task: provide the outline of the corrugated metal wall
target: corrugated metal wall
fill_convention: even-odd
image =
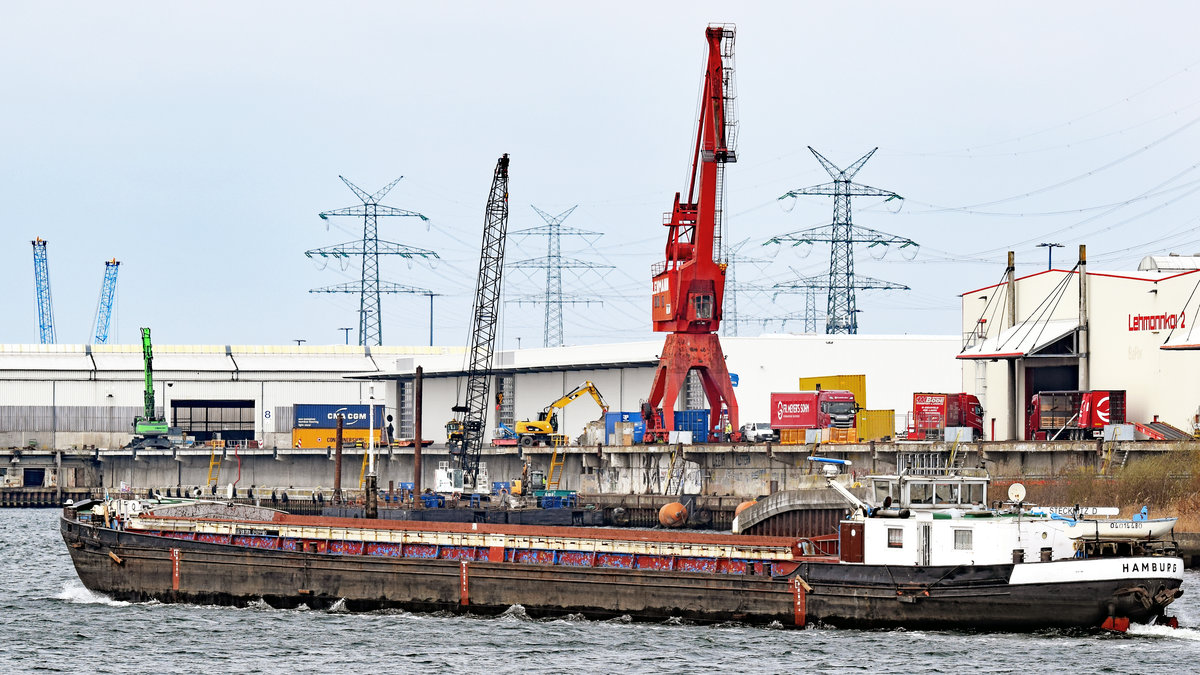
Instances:
[[[37,432],[62,431],[83,432],[130,432],[134,417],[143,414],[142,406],[0,406],[0,431]]]
[[[277,433],[293,430],[294,424],[294,406],[287,405],[285,406],[276,406],[274,410],[275,428]]]

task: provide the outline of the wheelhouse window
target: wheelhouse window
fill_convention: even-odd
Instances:
[[[972,530],[966,529],[954,529],[954,549],[957,550],[969,551],[973,550],[972,534]]]
[[[888,548],[903,548],[903,528],[888,528]]]
[[[907,485],[909,495],[908,504],[933,504],[933,485],[925,482],[912,482]]]
[[[892,491],[892,484],[887,481],[878,480],[873,482],[873,487],[874,503],[881,505],[887,497],[892,497],[894,501],[896,497]]]
[[[935,485],[935,493],[936,503],[943,504],[959,504],[959,486],[956,484],[948,484],[940,483]]]

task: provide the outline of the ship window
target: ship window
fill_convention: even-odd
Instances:
[[[882,505],[886,497],[894,497],[891,490],[891,483],[884,481],[873,481],[874,495],[874,503]]]
[[[964,503],[977,504],[983,504],[985,501],[985,485],[977,483],[975,484],[968,484],[964,485],[965,492],[964,495]]]
[[[903,548],[903,528],[888,528],[888,548]]]
[[[972,531],[968,529],[954,529],[954,549],[957,550],[972,551]]]
[[[917,482],[909,483],[909,504],[933,504],[933,485],[929,483]]]
[[[955,504],[959,503],[958,496],[959,491],[957,485],[951,484],[935,484],[936,503],[946,503]]]

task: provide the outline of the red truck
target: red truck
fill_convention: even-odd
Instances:
[[[857,407],[853,392],[842,390],[818,390],[812,391],[771,393],[771,412],[770,423],[772,429],[822,429],[826,428],[845,429],[855,428]]]
[[[965,393],[913,393],[912,417],[908,431],[908,440],[944,440],[946,427],[965,427],[971,429],[971,442],[983,437],[983,409],[977,396]]]
[[[1100,437],[1106,424],[1124,424],[1126,420],[1126,392],[1122,390],[1095,390],[1091,391],[1044,391],[1033,394],[1027,410],[1026,440],[1080,440]]]

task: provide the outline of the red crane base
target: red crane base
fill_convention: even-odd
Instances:
[[[647,440],[664,440],[667,433],[674,428],[673,415],[675,404],[688,372],[692,369],[697,370],[710,407],[710,425],[718,424],[723,410],[727,410],[730,424],[735,432],[739,429],[738,407],[718,335],[712,333],[702,334],[672,333],[667,335],[647,404],[651,411],[657,411],[661,404],[662,412],[661,428],[656,415],[647,420],[646,433]],[[695,439],[702,442],[708,439]]]

